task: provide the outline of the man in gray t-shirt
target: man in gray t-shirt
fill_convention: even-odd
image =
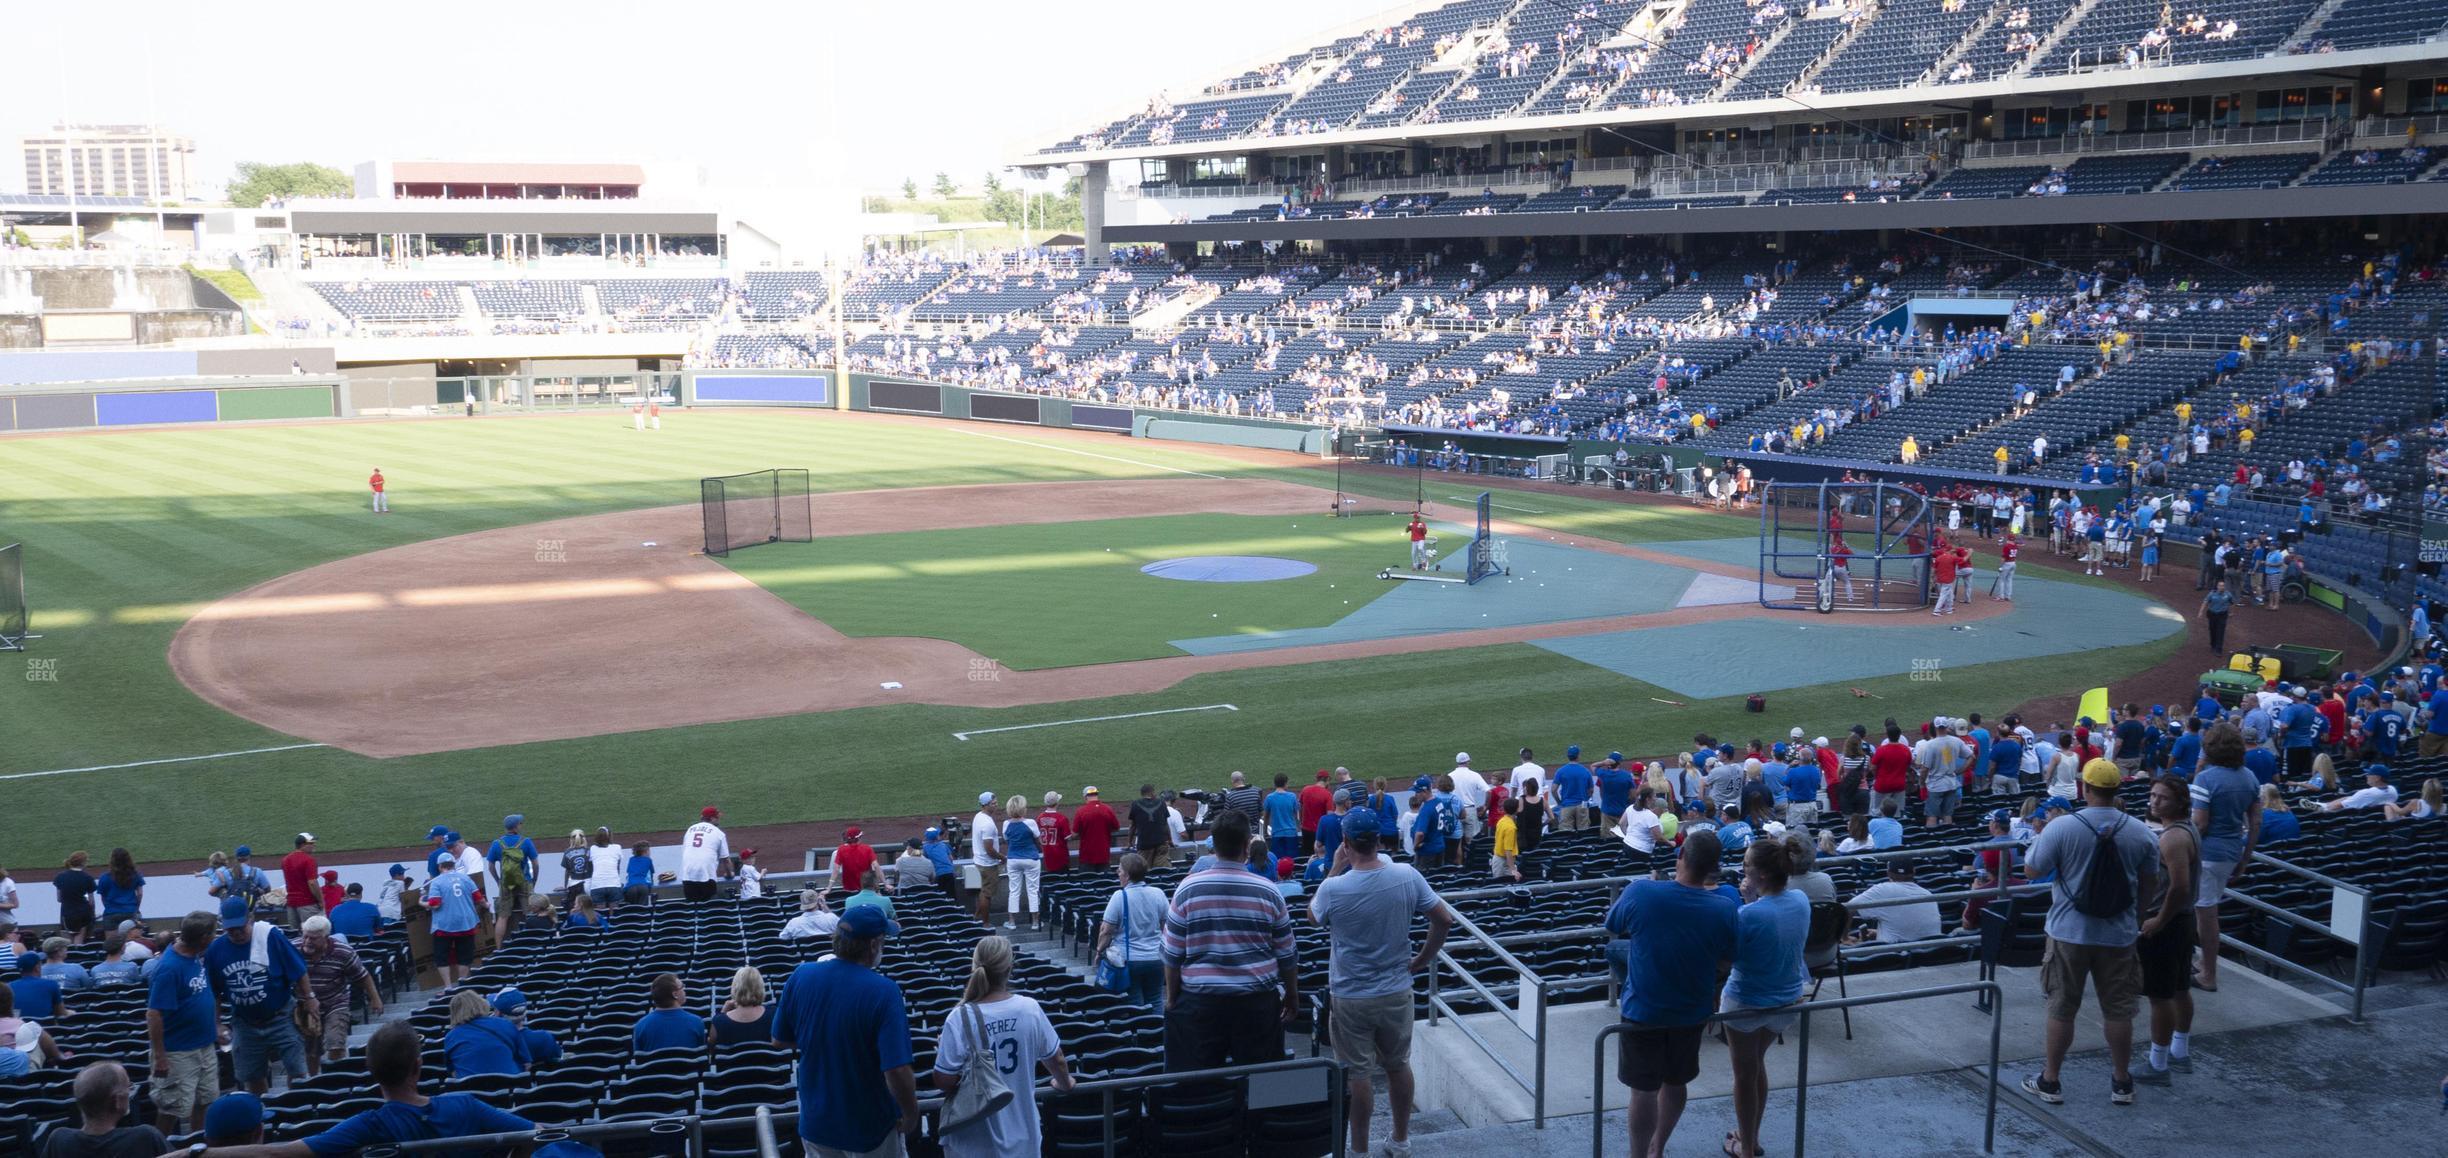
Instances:
[[[1412,1031],[1413,976],[1435,960],[1454,917],[1415,868],[1383,859],[1377,852],[1383,835],[1377,812],[1357,809],[1346,815],[1344,837],[1328,877],[1311,897],[1310,917],[1331,935],[1329,1037],[1347,1068],[1353,1151],[1365,1152],[1376,1079],[1382,1075],[1388,1086],[1394,1144],[1406,1147],[1414,1081],[1408,1062]],[[1415,917],[1425,915],[1429,927],[1424,945],[1414,953],[1409,932]]]
[[[2196,979],[2197,987],[2214,992],[2218,982],[2220,921],[2219,908],[2228,885],[2241,874],[2258,840],[2261,814],[2258,779],[2243,767],[2246,743],[2232,724],[2214,725],[2203,739],[2202,765],[2190,788],[2192,820],[2201,837],[2202,871],[2195,902],[2197,943],[2203,950]]]
[[[2048,1104],[2062,1104],[2059,1069],[2071,1045],[2086,980],[2096,988],[2112,1066],[2112,1103],[2131,1104],[2134,1096],[2131,1072],[2132,1022],[2139,1006],[2142,978],[2135,947],[2139,934],[2138,901],[2153,892],[2152,878],[2158,871],[2158,842],[2142,823],[2118,808],[2123,775],[2111,760],[2095,758],[2083,766],[2080,777],[2087,807],[2049,823],[2031,845],[2025,866],[2030,878],[2053,877],[2052,902],[2045,926],[2048,940],[2041,972],[2047,1019],[2043,1072],[2023,1080],[2023,1088]],[[2095,873],[2122,873],[2128,886],[2121,912],[2104,914],[2081,911]],[[2099,861],[2099,841],[2104,834],[2113,843],[2114,864]]]

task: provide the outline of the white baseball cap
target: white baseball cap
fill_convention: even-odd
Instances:
[[[1804,736],[1804,729],[1798,726],[1796,726],[1790,729],[1789,738],[1793,740],[1801,740]]]
[[[980,792],[978,799],[979,806],[987,806],[994,803],[996,799],[996,795],[993,791],[989,790]]]
[[[1458,752],[1454,758],[1457,765],[1466,765],[1470,763],[1471,758],[1467,752]]]

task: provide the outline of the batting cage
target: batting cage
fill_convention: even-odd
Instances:
[[[1468,547],[1466,581],[1473,584],[1495,575],[1510,573],[1505,544],[1491,536],[1491,492],[1482,491],[1477,497],[1475,505],[1476,517],[1474,536]]]
[[[742,474],[701,479],[701,503],[704,528],[705,554],[724,557],[733,549],[774,542],[809,542],[812,537],[812,513],[809,492],[809,473],[806,469],[780,468]]]
[[[25,592],[22,548],[19,543],[0,546],[0,650],[24,650],[24,640],[29,639],[30,611]]]
[[[1934,526],[1932,509],[1925,496],[1902,486],[1883,482],[1835,483],[1770,482],[1762,492],[1760,547],[1761,606],[1779,609],[1902,611],[1929,608],[1934,597],[1930,582],[1930,548]],[[1800,581],[1790,587],[1772,580]]]

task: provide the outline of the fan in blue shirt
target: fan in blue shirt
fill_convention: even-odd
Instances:
[[[531,1067],[533,1060],[523,1033],[509,1020],[496,1014],[489,1000],[474,988],[462,988],[452,999],[450,1013],[453,1024],[443,1042],[452,1077],[523,1074]]]
[[[1567,747],[1566,762],[1553,773],[1556,804],[1561,808],[1585,807],[1591,800],[1595,779],[1590,769],[1578,761],[1580,750],[1577,745]]]
[[[2383,706],[2365,714],[2362,725],[2372,752],[2382,757],[2394,759],[2398,756],[2405,729],[2405,718],[2392,708]]]
[[[836,1152],[863,1153],[881,1147],[896,1129],[915,1125],[917,1111],[910,1029],[905,1001],[899,986],[875,970],[884,937],[899,932],[878,908],[863,906],[846,911],[836,935],[845,951],[832,959],[798,965],[787,982],[773,1012],[773,1038],[798,1048],[799,1131],[804,1140]]]
[[[17,1016],[29,1020],[48,1020],[61,1015],[63,988],[56,980],[39,975],[45,957],[40,952],[27,951],[17,958],[19,977],[9,983]]]
[[[1627,886],[1605,918],[1607,930],[1628,939],[1627,977],[1621,1009],[1622,1018],[1649,1027],[1698,1025],[1717,1009],[1717,978],[1734,957],[1739,937],[1738,904],[1702,884],[1721,854],[1714,833],[1694,833],[1689,838],[1674,881],[1638,880]]]
[[[334,933],[357,945],[376,937],[382,922],[381,912],[378,907],[363,900],[363,885],[352,884],[347,887],[346,899],[328,915]]]
[[[687,1048],[705,1048],[708,1038],[706,1024],[702,1018],[684,1009],[685,993],[681,979],[670,972],[656,975],[651,984],[651,998],[654,1008],[637,1022],[633,1031],[633,1051],[641,1054],[657,1050]]]
[[[1620,817],[1629,808],[1636,779],[1629,770],[1623,767],[1620,753],[1610,753],[1606,766],[1596,770],[1594,774],[1601,813],[1611,819]]]
[[[248,1151],[269,1158],[336,1158],[387,1144],[535,1130],[532,1122],[491,1106],[469,1093],[446,1093],[429,1098],[418,1091],[423,1039],[405,1022],[393,1022],[376,1031],[366,1048],[368,1070],[385,1100],[383,1105],[351,1116],[329,1130],[302,1140]],[[430,1158],[487,1158],[487,1150],[426,1150]]]

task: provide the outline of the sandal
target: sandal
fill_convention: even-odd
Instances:
[[[2215,993],[2219,990],[2216,986],[2203,984],[2200,972],[2193,972],[2190,978],[2191,987],[2195,990],[2207,993]]]
[[[1722,1153],[1728,1158],[1742,1158],[1737,1149],[1738,1141],[1737,1134],[1729,1133],[1726,1137],[1721,1147]],[[1764,1158],[1765,1153],[1764,1148],[1753,1146],[1751,1153],[1751,1158]]]

